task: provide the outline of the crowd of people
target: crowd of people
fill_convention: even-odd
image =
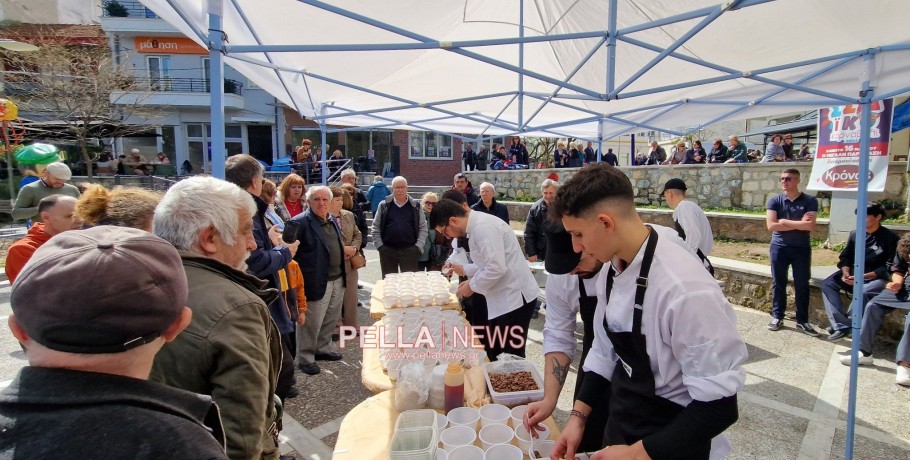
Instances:
[[[722,139],[715,139],[711,145],[710,150],[706,150],[701,140],[693,140],[690,145],[681,140],[674,145],[670,153],[656,141],[651,141],[648,152],[638,151],[632,161],[632,166],[655,165],[730,163],[811,161],[812,157],[808,144],[802,144],[799,149],[794,150],[793,137],[789,134],[774,134],[764,154],[758,149],[749,150],[745,144],[741,142],[737,136],[729,136],[726,146]]]
[[[34,222],[27,236],[10,247],[5,270],[12,284],[10,325],[30,363],[0,395],[0,451],[30,457],[51,457],[78,443],[81,457],[277,459],[283,402],[297,396],[295,367],[310,377],[322,372],[318,362],[344,359],[335,343],[339,326],[358,326],[358,270],[367,264],[363,252],[369,234],[377,250],[382,274],[435,269],[459,278],[456,291],[470,325],[491,331],[480,340],[490,361],[504,353],[524,357],[530,321],[538,314],[540,290],[528,263],[543,263],[548,273],[544,332],[545,397],[528,406],[523,422],[531,432],[554,411],[577,348],[575,332],[579,319],[583,327],[581,361],[570,418],[558,439],[554,455],[567,457],[609,446],[611,455],[648,458],[716,458],[732,448],[722,433],[738,419],[737,394],[744,385],[747,353],[733,310],[713,276],[711,227],[701,207],[686,199],[687,183],[676,177],[666,182],[659,193],[673,211],[673,228],[644,223],[636,211],[632,184],[623,172],[609,164],[586,165],[562,185],[555,176],[540,183],[541,196],[527,214],[523,249],[510,223],[509,208],[497,201],[495,185],[484,181],[476,189],[464,173],[455,174],[450,190],[411,198],[405,177],[394,177],[389,188],[379,176],[366,193],[357,188],[354,170],[341,171],[341,187],[308,186],[304,177],[291,173],[279,185],[264,178],[263,166],[250,155],[234,155],[225,162],[225,181],[202,175],[179,181],[163,194],[126,187],[87,186],[82,192],[70,184],[65,165],[48,167],[14,212]],[[839,297],[863,277],[864,310],[859,364],[871,364],[874,338],[888,312],[910,308],[905,280],[910,259],[910,235],[901,238],[880,224],[885,210],[870,203],[865,237],[866,263],[862,275],[851,272],[857,236],[852,233],[835,272],[822,285],[829,320],[828,341],[850,336],[850,317]],[[780,175],[781,192],[766,204],[774,290],[770,331],[782,329],[790,266],[796,294],[796,331],[818,337],[808,317],[809,234],[815,226],[818,200],[799,191],[800,171],[786,168]],[[910,386],[910,337],[906,333],[898,349],[896,383]],[[132,440],[144,450],[120,453],[107,439]],[[689,159],[689,153],[680,148],[660,162]],[[103,280],[84,274],[101,271],[117,274]],[[58,442],[45,443],[49,423]],[[700,149],[692,158],[713,158]],[[143,429],[153,426],[158,434],[150,437]]]

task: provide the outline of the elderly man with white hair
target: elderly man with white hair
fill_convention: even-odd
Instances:
[[[418,261],[423,249],[428,232],[427,223],[423,216],[419,202],[408,196],[408,187],[407,180],[401,176],[397,176],[392,181],[392,195],[388,196],[379,205],[372,224],[372,232],[374,244],[379,252],[382,276],[385,277],[388,273],[413,272],[418,270]]]
[[[63,195],[79,199],[82,195],[75,186],[65,183],[73,177],[70,168],[61,161],[47,165],[39,180],[30,183],[20,189],[11,213],[15,220],[30,219],[34,222],[44,222],[38,210],[39,203],[42,199],[52,195]]]
[[[480,194],[480,200],[470,207],[471,209],[496,216],[503,220],[504,222],[509,223],[509,212],[507,207],[495,200],[495,187],[490,182],[484,182],[479,186]]]
[[[274,393],[282,355],[280,334],[266,307],[279,295],[274,289],[266,289],[266,282],[246,273],[246,261],[256,246],[253,234],[253,217],[257,210],[252,196],[234,184],[210,177],[197,176],[175,183],[164,196],[155,211],[153,225],[155,234],[172,244],[178,249],[187,278],[189,291],[186,303],[192,311],[192,321],[182,334],[162,348],[154,362],[151,379],[185,390],[208,395],[220,406],[229,458],[260,459],[278,459],[276,413]]]
[[[369,201],[364,193],[357,185],[357,174],[353,168],[347,168],[341,172],[340,179],[343,184],[349,184],[355,187],[356,193],[353,197],[355,206],[365,211],[369,211]]]
[[[337,361],[342,359],[342,355],[332,349],[332,334],[342,309],[346,280],[344,247],[338,222],[328,211],[333,195],[327,186],[312,186],[307,192],[308,209],[285,224],[298,223],[294,240],[300,243],[294,258],[298,263],[304,279],[304,288],[308,306],[303,325],[297,329],[298,367],[308,375],[317,375],[321,370],[315,361]]]

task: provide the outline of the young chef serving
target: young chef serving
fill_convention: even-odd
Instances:
[[[730,444],[722,433],[738,419],[736,394],[743,385],[746,376],[741,366],[747,359],[747,349],[737,330],[734,312],[716,283],[696,257],[642,222],[634,207],[632,183],[620,170],[604,164],[583,168],[558,191],[552,210],[562,221],[578,251],[592,255],[606,264],[598,277],[598,303],[595,314],[595,340],[583,366],[585,378],[568,421],[551,458],[574,458],[592,407],[597,407],[603,398],[609,398],[609,414],[604,436],[604,447],[591,459],[638,458],[668,459],[673,458],[697,459],[720,458],[730,452]]]

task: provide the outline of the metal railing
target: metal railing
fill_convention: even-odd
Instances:
[[[147,78],[134,78],[134,82],[141,86],[148,87],[151,91],[174,92],[207,93],[211,91],[211,81],[207,79],[164,77],[151,77]],[[243,84],[238,81],[230,79],[225,79],[224,84],[224,93],[230,94],[242,95],[242,90]]]
[[[103,7],[103,17],[115,17],[146,18],[153,19],[160,18],[153,11],[147,8],[139,1],[119,0],[105,0],[102,5]]]

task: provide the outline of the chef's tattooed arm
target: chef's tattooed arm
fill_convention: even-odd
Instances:
[[[571,361],[566,361],[565,364],[560,364],[560,361],[555,356],[551,358],[552,360],[552,375],[554,376],[560,387],[562,387],[564,384],[568,374]]]

